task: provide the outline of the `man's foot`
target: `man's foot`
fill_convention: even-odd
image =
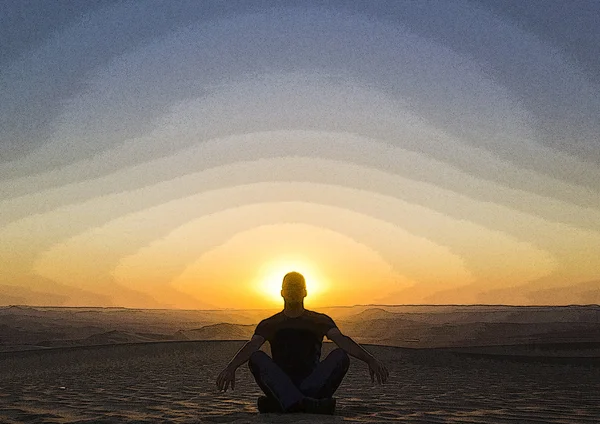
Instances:
[[[279,413],[283,412],[282,408],[277,400],[273,398],[265,396],[260,396],[257,401],[257,405],[259,413]]]
[[[334,398],[325,398],[317,399],[308,397],[304,397],[301,403],[301,412],[311,413],[316,414],[325,414],[332,415],[335,413],[336,399]]]

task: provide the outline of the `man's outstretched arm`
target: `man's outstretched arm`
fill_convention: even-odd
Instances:
[[[253,352],[257,351],[265,341],[264,337],[254,334],[250,341],[246,342],[244,346],[239,350],[226,367],[219,375],[217,378],[216,383],[218,390],[227,391],[230,384],[232,391],[235,387],[235,373],[236,369],[247,361],[248,361]]]
[[[372,383],[377,378],[378,383],[385,383],[389,376],[389,372],[386,367],[362,347],[349,337],[342,334],[339,329],[336,327],[329,330],[326,335],[328,339],[332,340],[338,346],[352,356],[367,363],[369,368]]]

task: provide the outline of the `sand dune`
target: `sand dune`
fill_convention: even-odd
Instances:
[[[179,333],[190,340],[247,340],[251,338],[254,332],[256,325],[247,325],[224,323],[214,324],[201,327],[201,328],[183,331]]]
[[[360,306],[341,308],[324,308],[323,312],[331,314],[342,331],[361,342],[403,347],[470,347],[567,343],[600,343],[600,306],[540,307],[480,306],[443,305],[439,306]],[[259,321],[276,311],[259,310],[237,311],[203,311],[151,310],[116,308],[41,308],[12,306],[0,308],[0,351],[28,350],[41,348],[141,342],[167,340],[233,340],[248,339]]]
[[[596,423],[600,421],[600,407],[597,396],[600,391],[600,364],[597,359],[586,362],[549,363],[542,361],[520,361],[501,356],[490,358],[465,356],[431,349],[407,349],[373,346],[366,347],[391,367],[391,381],[384,386],[372,386],[368,380],[366,365],[353,359],[348,376],[337,393],[338,407],[336,416],[258,415],[254,402],[259,393],[245,365],[237,371],[238,382],[234,392],[216,393],[214,383],[215,376],[240,346],[242,342],[206,341],[123,345],[59,349],[0,354],[0,423],[31,423],[38,422],[71,423],[95,422],[114,423],[174,422],[179,423],[264,423],[407,422],[502,423]],[[332,344],[325,344],[325,352],[332,348]]]

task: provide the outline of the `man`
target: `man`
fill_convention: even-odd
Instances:
[[[332,396],[340,384],[349,367],[349,354],[368,364],[372,382],[385,383],[389,375],[387,368],[350,338],[342,334],[329,316],[304,309],[304,299],[307,294],[305,280],[303,276],[295,271],[284,275],[281,294],[284,300],[284,310],[259,323],[252,338],[241,348],[223,371],[219,375],[215,383],[219,390],[226,391],[230,385],[233,390],[235,386],[235,370],[248,360],[250,369],[257,383],[266,395],[258,399],[259,412],[304,412],[334,414],[335,400]],[[339,348],[334,349],[324,360],[320,361],[323,336],[336,343]],[[272,358],[259,349],[266,340],[270,342]]]

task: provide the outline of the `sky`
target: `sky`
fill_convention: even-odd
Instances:
[[[600,303],[600,1],[508,0],[271,2],[267,1],[46,1],[4,0],[0,10],[0,304],[208,309],[280,307],[280,283],[286,271],[299,271],[307,277],[307,307],[364,304],[474,304],[555,305]]]

